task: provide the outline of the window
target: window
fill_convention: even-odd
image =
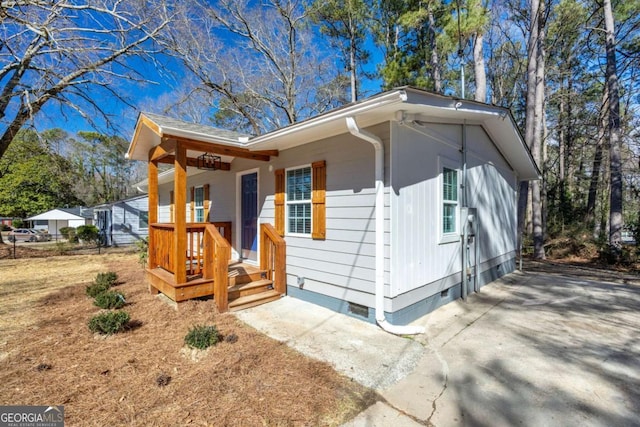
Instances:
[[[194,195],[194,204],[195,222],[204,222],[204,187],[196,187]]]
[[[312,183],[311,167],[303,167],[303,168],[288,170],[286,173],[286,198],[287,220],[287,232],[294,234],[311,234],[312,224],[312,205],[311,201]]]
[[[148,227],[148,212],[146,211],[139,211],[138,222],[138,229],[147,229]]]
[[[443,167],[442,172],[442,234],[451,234],[456,233],[457,229],[457,213],[456,215],[458,204],[458,174],[457,170]]]

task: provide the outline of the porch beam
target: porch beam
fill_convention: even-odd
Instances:
[[[173,164],[175,161],[175,156],[171,155],[168,155],[159,159],[158,158],[158,163],[162,163]],[[197,159],[193,158],[187,158],[187,167],[197,167]],[[231,169],[231,164],[226,162],[221,162],[219,170],[228,171]]]
[[[187,163],[186,148],[178,141],[176,148],[176,152],[174,166],[175,170],[174,175],[174,194],[175,204],[174,211],[175,219],[173,256],[175,261],[174,266],[174,278],[176,284],[186,283],[187,276],[186,271],[187,230],[186,223],[186,217]]]
[[[174,153],[176,148],[176,140],[164,140],[161,144],[151,149],[150,154],[150,160],[159,160],[165,157]]]
[[[225,155],[263,161],[269,161],[271,156],[279,156],[279,150],[259,150],[253,151],[240,147],[234,147],[213,143],[195,140],[188,138],[181,137],[173,135],[164,135],[168,138],[175,138],[180,144],[185,146],[186,149],[198,151]]]
[[[148,161],[148,224],[154,224],[158,222],[158,164],[154,161]],[[148,268],[152,269],[156,267],[157,263],[155,251],[156,247],[155,237],[155,233],[150,232],[148,236]]]

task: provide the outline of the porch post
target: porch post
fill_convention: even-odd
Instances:
[[[187,240],[186,217],[186,201],[187,181],[186,177],[187,159],[186,150],[183,144],[178,141],[176,149],[174,165],[175,169],[174,177],[175,221],[173,243],[174,241],[174,279],[176,284],[185,283],[187,278],[186,275],[186,260]]]
[[[153,227],[158,221],[158,162],[149,160],[148,165],[148,222],[149,226],[148,241],[148,268],[152,269],[157,266],[155,233]]]

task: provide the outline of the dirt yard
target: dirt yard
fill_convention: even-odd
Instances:
[[[212,300],[187,302],[177,311],[148,292],[143,282],[143,272],[134,253],[116,253],[103,255],[50,256],[46,258],[0,259],[0,405],[65,405],[65,425],[157,425],[276,426],[339,425],[373,403],[379,396],[339,375],[326,364],[309,359],[241,323],[231,314],[217,314]],[[97,272],[116,271],[120,283],[117,287],[127,298],[126,310],[132,319],[126,332],[106,337],[96,336],[88,330],[87,321],[100,311],[85,294],[85,286],[91,283]],[[223,342],[204,352],[191,351],[184,347],[184,337],[192,325],[214,323],[223,335],[236,334],[236,343]]]

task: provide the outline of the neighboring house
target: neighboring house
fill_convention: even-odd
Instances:
[[[57,238],[60,234],[59,229],[66,227],[72,227],[76,228],[82,225],[91,225],[93,222],[93,209],[85,207],[75,207],[71,208],[58,208],[25,219],[33,222],[33,228],[38,229],[48,230],[49,234]]]
[[[135,197],[107,204],[100,205],[93,207],[95,225],[97,226],[104,238],[104,243],[108,246],[118,246],[132,244],[136,241],[147,237],[148,233],[148,195],[141,195]]]
[[[5,217],[0,217],[0,225],[12,226],[13,218]]]
[[[227,310],[226,286],[216,287],[217,281],[227,281],[209,262],[217,263],[231,251],[231,258],[266,268],[276,291],[386,325],[404,325],[447,302],[452,301],[515,269],[516,249],[516,216],[519,181],[539,179],[540,173],[508,109],[435,94],[412,88],[399,88],[260,136],[252,137],[146,113],[140,114],[127,158],[149,162],[150,264],[146,274],[152,289],[183,299],[199,294],[185,291],[192,280],[183,265],[196,262],[189,258],[193,222],[212,222],[231,229],[230,248],[205,224],[199,230],[212,236],[197,240],[205,258],[200,280],[211,280],[214,285],[201,291],[214,293],[219,310]],[[157,163],[172,163],[175,170],[158,175]],[[216,171],[196,169],[208,159],[216,165]]]

